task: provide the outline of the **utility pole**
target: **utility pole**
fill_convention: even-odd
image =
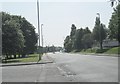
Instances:
[[[43,28],[42,30],[43,24],[41,24],[41,39],[42,43],[41,41],[42,45],[42,55],[44,50],[43,49]]]
[[[39,40],[38,48],[39,52],[37,53],[39,53],[39,57],[38,62],[41,60],[40,51],[40,26],[39,13],[39,0],[37,0],[37,7],[38,19],[38,32],[39,36],[38,40]]]

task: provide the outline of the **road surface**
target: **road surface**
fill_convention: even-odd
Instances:
[[[48,58],[54,61],[53,63],[43,64],[31,65],[17,66],[13,66],[3,67],[2,70],[2,78],[3,82],[118,82],[118,58],[116,57],[102,56],[98,56],[75,54],[60,53],[50,54],[50,53],[46,55]]]
[[[72,80],[74,81],[81,82],[118,82],[118,58],[116,57],[104,56],[88,55],[72,54],[60,53],[56,53],[58,54],[49,54],[48,56],[54,59],[55,64],[60,68],[60,70],[64,72],[65,74],[66,72],[66,76],[69,76],[73,78]]]

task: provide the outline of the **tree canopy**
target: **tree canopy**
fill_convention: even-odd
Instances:
[[[7,13],[3,12],[0,12],[1,15],[2,13],[2,50],[3,54],[7,56],[7,57],[11,55],[21,54],[21,55],[25,54],[24,55],[32,53],[34,53],[34,52],[36,48],[37,39],[37,35],[36,35],[34,26],[31,24],[23,17],[15,15],[11,15]]]
[[[95,25],[93,29],[93,39],[97,41],[97,43],[98,41],[100,45],[100,49],[102,49],[102,45],[103,41],[106,37],[106,33],[107,35],[106,30],[106,29],[105,25],[100,22],[100,18],[98,17],[96,17]]]
[[[77,50],[77,51],[87,48],[91,48],[92,46],[92,37],[91,32],[87,26],[85,29],[81,28],[80,29],[76,29],[76,26],[73,24],[72,23],[70,35],[67,36],[64,41],[64,47],[67,53],[68,52],[69,52],[73,50]]]
[[[108,27],[110,31],[109,35],[111,36],[109,36],[110,38],[111,39],[115,39],[119,41],[120,44],[120,37],[119,39],[120,35],[120,4],[118,4],[118,6],[117,6],[115,10],[114,8],[114,13],[113,11],[111,18],[109,22],[109,26]]]

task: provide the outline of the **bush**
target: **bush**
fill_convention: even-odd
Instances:
[[[102,49],[98,49],[97,48],[96,53],[103,53],[109,50],[110,49],[104,49],[100,50]]]

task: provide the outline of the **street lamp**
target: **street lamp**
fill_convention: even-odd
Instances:
[[[101,14],[97,13],[97,16],[100,20],[100,15]]]
[[[102,44],[101,31],[101,24],[100,19],[100,15],[101,14],[97,13],[97,17],[99,21],[99,35],[100,47],[101,51],[102,49]]]

